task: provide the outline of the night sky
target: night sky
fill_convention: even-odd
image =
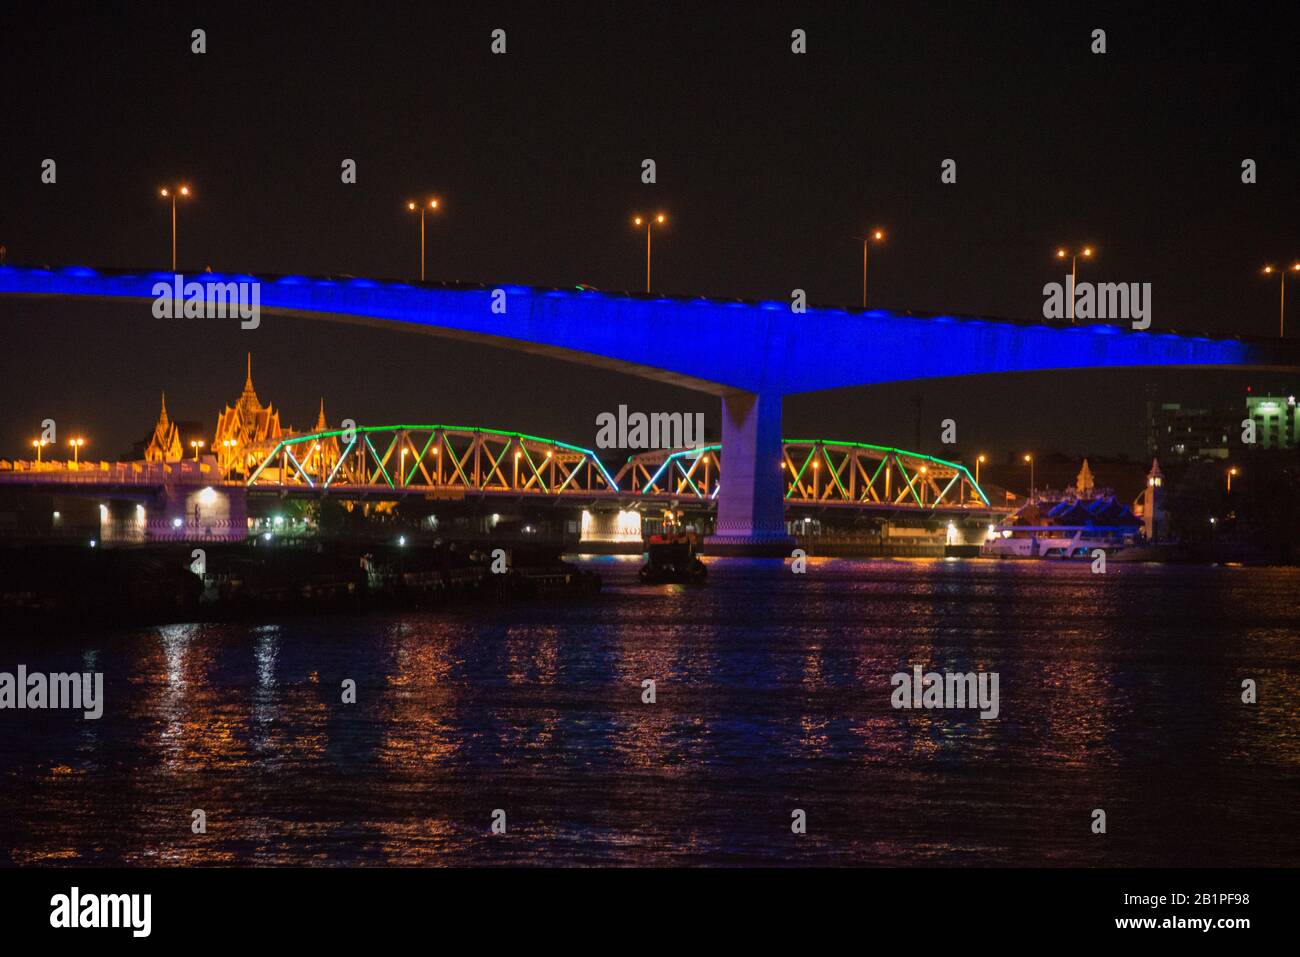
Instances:
[[[862,249],[851,237],[879,225],[889,240],[872,252],[872,306],[1020,318],[1041,317],[1043,283],[1062,278],[1052,252],[1060,244],[1094,243],[1100,254],[1079,279],[1153,283],[1153,326],[1227,335],[1276,335],[1278,288],[1258,268],[1300,257],[1295,33],[1267,8],[1226,7],[1212,14],[1187,4],[787,4],[754,10],[722,4],[474,4],[390,5],[9,5],[0,24],[0,239],[11,263],[166,269],[170,213],[157,188],[184,179],[197,193],[180,211],[180,270],[418,277],[418,223],[403,202],[436,194],[446,207],[429,221],[429,278],[639,290],[645,238],[630,225],[632,213],[666,211],[671,222],[655,241],[655,291],[671,294],[784,299],[798,286],[817,304],[857,304]],[[114,457],[151,429],[162,388],[174,417],[213,424],[221,406],[238,398],[250,349],[257,388],[291,426],[309,427],[322,395],[331,420],[452,422],[517,429],[592,445],[597,413],[625,404],[644,411],[701,409],[717,429],[716,399],[612,373],[421,336],[273,317],[247,333],[235,322],[142,320],[138,307],[0,301],[4,413],[0,421],[0,458],[21,454],[44,417],[92,439],[91,457]],[[915,395],[923,396],[923,447],[936,453],[940,419],[955,417],[962,450],[1142,454],[1144,387],[1153,382],[1164,399],[1238,398],[1246,387],[1295,389],[1287,378],[1224,372],[1034,374],[908,383],[787,399],[785,432],[914,446]],[[490,31],[507,30],[508,54],[490,54]],[[790,53],[790,31],[807,30],[809,53]],[[940,162],[957,159],[958,183],[940,184]],[[358,184],[340,183],[342,159],[357,160]],[[640,161],[655,158],[659,182],[641,184]],[[58,184],[41,184],[41,161],[57,160]],[[1089,52],[1094,27],[1107,30],[1107,54]],[[207,54],[190,53],[192,29],[207,30]],[[1242,185],[1241,160],[1258,162],[1258,183]],[[1287,319],[1300,335],[1300,280]]]

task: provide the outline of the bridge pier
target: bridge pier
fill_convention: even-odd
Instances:
[[[782,400],[779,393],[744,393],[729,394],[722,400],[722,441],[724,468],[718,499],[715,534],[704,539],[705,551],[712,555],[788,556],[794,547],[794,538],[786,531],[784,503],[784,474],[781,468],[782,448]]]

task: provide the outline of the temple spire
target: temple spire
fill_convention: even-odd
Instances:
[[[1082,467],[1076,478],[1076,491],[1079,496],[1084,497],[1089,496],[1093,492],[1095,483],[1093,474],[1090,469],[1088,461],[1085,457],[1082,464]]]
[[[169,421],[165,403],[165,391],[161,395],[161,405],[159,418],[144,452],[145,460],[149,462],[165,462],[180,461],[182,454],[178,425]]]
[[[245,393],[254,393],[254,388],[251,376],[251,350],[247,356],[247,371],[246,380],[244,388]]]
[[[317,421],[313,431],[322,432],[328,429],[324,408],[323,396],[320,401],[320,406]]]

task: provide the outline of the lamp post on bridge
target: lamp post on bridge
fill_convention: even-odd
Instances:
[[[1072,324],[1075,318],[1074,313],[1074,306],[1077,269],[1077,259],[1081,256],[1086,259],[1092,259],[1093,251],[1090,246],[1086,246],[1075,253],[1060,247],[1057,252],[1057,258],[1062,260],[1068,255],[1071,259],[1071,287],[1069,299],[1069,318]]]
[[[1284,337],[1285,321],[1284,307],[1285,303],[1285,278],[1288,270],[1300,274],[1300,261],[1285,269],[1277,268],[1271,265],[1265,266],[1262,271],[1266,275],[1271,275],[1275,273],[1280,274],[1279,332],[1279,338]]]
[[[1226,491],[1230,494],[1232,489],[1232,481],[1233,477],[1240,473],[1236,467],[1232,467],[1227,470],[1227,487]]]
[[[48,444],[48,440],[41,439],[31,441],[33,446],[37,452],[37,463],[42,462],[42,451],[44,446]]]
[[[1023,457],[1024,462],[1028,464],[1030,468],[1031,489],[1030,494],[1030,501],[1032,501],[1035,496],[1036,489],[1034,479],[1034,460],[1032,454],[1026,453]]]
[[[237,462],[235,450],[238,444],[237,440],[231,439],[224,439],[221,443],[224,449],[224,462],[222,466],[223,470],[234,472]]]
[[[162,188],[160,194],[162,198],[170,199],[171,205],[171,267],[173,274],[176,270],[177,258],[176,252],[177,242],[176,238],[177,232],[177,196],[188,198],[192,193],[188,185],[178,184]]]
[[[878,228],[873,230],[868,236],[854,237],[861,240],[863,252],[862,265],[862,307],[865,311],[867,304],[868,247],[870,242],[884,242],[884,231]]]
[[[191,440],[190,444],[194,451],[194,462],[199,460],[200,449],[204,447],[206,443],[202,440]]]
[[[74,456],[74,465],[78,464],[79,460],[79,449],[85,445],[85,441],[84,438],[78,437],[70,440],[69,443],[73,450]]]
[[[413,201],[408,201],[407,206],[408,210],[413,212],[418,209],[420,216],[420,281],[425,282],[425,216],[426,210],[437,210],[440,206],[440,201],[436,199],[430,199],[424,204],[418,204]]]
[[[666,218],[664,214],[660,213],[653,217],[634,216],[633,223],[638,227],[644,224],[646,228],[646,293],[651,292],[651,233],[653,225],[662,225],[666,223]]]
[[[986,461],[986,456],[982,454],[978,455],[976,460],[975,479],[976,484],[978,487],[980,480],[980,465]]]

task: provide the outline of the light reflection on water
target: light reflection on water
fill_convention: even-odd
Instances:
[[[775,562],[713,560],[706,588],[642,586],[633,560],[592,559],[607,588],[591,600],[229,625],[180,625],[85,637],[11,638],[0,670],[105,671],[106,713],[98,723],[51,712],[0,711],[0,859],[14,863],[753,864],[1300,864],[1297,570],[1113,566],[1101,577],[1081,565],[922,561],[816,561],[802,577]],[[1001,716],[984,722],[973,712],[893,710],[890,677],[917,662],[932,670],[998,671]],[[495,808],[506,810],[509,834],[493,838],[487,825]],[[1090,834],[1094,807],[1106,808],[1110,834]],[[1241,680],[1258,681],[1259,704],[1240,703]],[[793,808],[808,812],[808,834],[789,832]],[[195,807],[207,812],[207,834],[189,829]],[[343,680],[356,681],[357,704],[341,704]],[[655,679],[657,703],[642,704],[644,678]]]

